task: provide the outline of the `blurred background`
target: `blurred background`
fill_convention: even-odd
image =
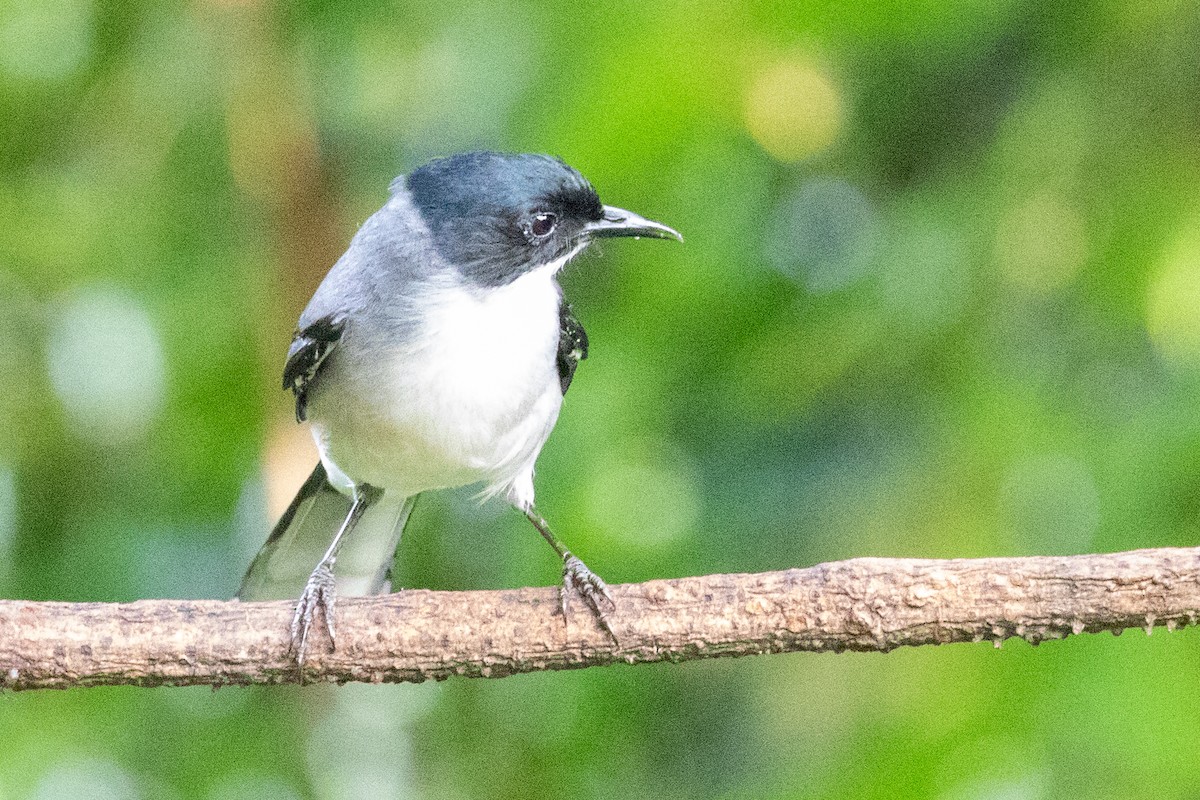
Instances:
[[[311,292],[396,176],[435,156],[478,147],[557,154],[591,178],[605,200],[677,227],[687,244],[615,242],[577,259],[562,279],[593,344],[539,465],[539,504],[574,550],[610,582],[799,566],[862,555],[936,557],[1060,554],[1197,544],[1200,518],[1200,7],[1194,2],[684,2],[466,3],[0,0],[0,597],[69,600],[226,597],[316,457],[278,382],[293,325]],[[1030,645],[1022,641],[840,656],[804,654],[407,686],[71,691],[0,696],[0,798],[389,798],[393,797],[1200,798],[1200,638],[1161,630]],[[557,560],[518,515],[460,492],[425,497],[399,551],[398,585],[472,590],[557,583]]]

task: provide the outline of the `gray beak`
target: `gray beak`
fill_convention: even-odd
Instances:
[[[603,218],[587,224],[584,229],[585,235],[590,239],[610,237],[644,237],[665,239],[672,238],[682,242],[683,238],[677,231],[665,225],[642,217],[630,211],[606,205],[603,209]]]

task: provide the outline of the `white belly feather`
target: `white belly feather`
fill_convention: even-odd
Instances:
[[[562,400],[556,365],[559,295],[552,268],[544,268],[521,277],[506,286],[482,291],[458,285],[440,286],[422,301],[420,329],[401,343],[380,353],[372,368],[339,369],[336,380],[324,381],[309,408],[315,437],[331,475],[409,494],[486,480],[488,493],[507,491],[517,501],[527,491],[532,502],[532,467],[556,420]]]

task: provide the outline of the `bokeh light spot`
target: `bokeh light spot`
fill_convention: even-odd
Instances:
[[[1192,366],[1200,365],[1200,238],[1193,235],[1188,240],[1180,243],[1166,258],[1150,286],[1146,312],[1147,324],[1151,337],[1159,351],[1170,360]]]
[[[266,441],[263,456],[263,475],[265,486],[267,513],[271,520],[279,519],[311,472],[319,457],[309,426],[298,426],[289,417],[273,426]]]
[[[39,80],[56,80],[68,77],[80,68],[89,56],[91,47],[92,7],[86,0],[35,0],[24,2],[8,1],[0,5],[0,70],[19,78]]]
[[[752,137],[774,158],[787,162],[800,161],[829,147],[842,127],[844,115],[844,102],[840,91],[828,75],[811,62],[801,57],[791,57],[777,62],[759,71],[752,79],[747,89],[744,105],[744,122]]]
[[[66,797],[78,800],[133,800],[144,796],[133,776],[116,762],[104,759],[83,757],[73,757],[51,766],[39,780],[28,797],[32,800],[61,800]]]
[[[855,187],[843,180],[824,178],[807,182],[780,200],[769,223],[764,246],[767,258],[780,271],[802,281],[810,293],[819,294],[843,289],[864,275],[868,270],[875,252],[878,236],[878,224],[875,211],[865,196]]]
[[[920,325],[932,327],[951,322],[961,314],[970,295],[972,278],[966,244],[962,236],[956,232],[935,224],[917,223],[898,232],[888,248],[887,257],[881,260],[880,286],[882,299],[898,315]]]
[[[538,79],[536,21],[531,8],[502,1],[463,7],[453,14],[453,21],[437,32],[418,39],[420,45],[412,48],[397,47],[397,42],[410,39],[405,30],[390,30],[376,26],[355,41],[350,85],[340,86],[327,102],[350,113],[347,122],[392,137],[399,135],[412,166],[429,157],[500,142],[513,112],[531,82]]]
[[[159,334],[149,316],[136,299],[119,290],[95,287],[79,291],[63,301],[52,324],[47,354],[50,379],[54,390],[79,434],[100,444],[115,444],[136,439],[150,427],[162,407],[165,392],[166,368]]]
[[[1013,284],[1037,292],[1049,292],[1068,284],[1083,264],[1086,257],[1086,232],[1081,213],[1062,198],[1053,194],[1045,193],[1031,196],[1011,209],[1001,220],[995,243],[995,257],[1003,275]]]
[[[385,686],[349,684],[331,698],[322,716],[310,727],[306,751],[313,796],[327,800],[358,798],[405,797],[407,788],[415,785],[417,772],[414,726],[430,709],[440,693],[440,686],[429,683],[412,687],[415,691],[398,693]]]

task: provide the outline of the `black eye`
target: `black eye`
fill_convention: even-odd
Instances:
[[[531,233],[536,237],[541,238],[548,236],[554,231],[557,221],[556,215],[552,213],[544,212],[536,214],[533,218],[530,228]]]

